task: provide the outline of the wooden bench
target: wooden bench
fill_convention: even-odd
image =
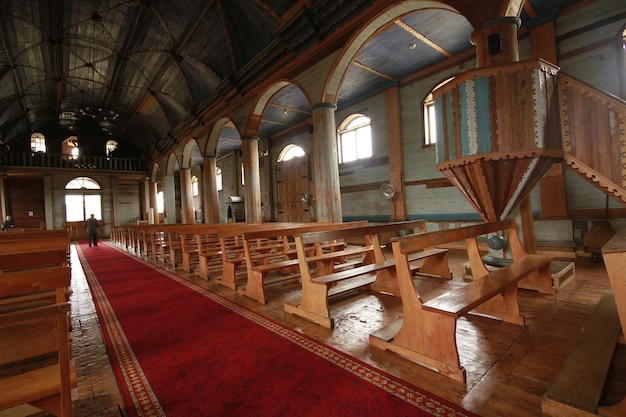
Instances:
[[[348,229],[367,225],[367,221],[356,221],[343,223],[311,223],[266,230],[257,230],[246,232],[243,236],[244,259],[246,263],[247,279],[245,287],[238,292],[243,295],[253,298],[262,304],[268,303],[265,290],[268,274],[275,272],[299,272],[299,263],[296,248],[291,244],[291,240],[297,234],[309,233],[319,231],[328,231]],[[344,244],[337,244],[332,242],[322,249],[332,251],[338,248],[343,248]],[[271,282],[275,283],[285,280],[279,276]],[[316,250],[312,246],[309,250]]]
[[[618,342],[621,331],[621,326],[613,291],[607,290],[602,296],[584,327],[576,344],[569,354],[560,371],[547,393],[543,396],[542,407],[543,413],[553,417],[568,416],[594,416],[599,414],[606,416],[624,416],[625,407],[623,403],[615,407],[600,407],[600,401],[612,360],[615,347]]]
[[[76,378],[70,359],[69,336],[69,317],[70,305],[66,301],[71,276],[69,265],[4,271],[0,275],[0,365],[4,367],[0,383],[0,410],[6,409],[27,403],[57,416],[72,416],[71,388],[76,386]],[[42,361],[41,356],[56,354],[56,361]],[[24,368],[24,361],[29,361],[29,366]]]
[[[624,337],[623,330],[626,323],[626,289],[624,272],[626,268],[626,227],[622,227],[602,248],[602,255],[612,289],[603,294],[581,332],[579,339],[565,361],[559,373],[548,391],[543,397],[542,412],[551,416],[593,416],[597,415],[621,417],[626,415],[626,398],[612,405],[600,404],[601,397],[605,388],[609,371],[615,359],[614,354],[619,344],[624,349]]]
[[[38,357],[56,352],[57,363],[0,378],[0,411],[27,403],[57,416],[72,416],[72,407],[71,390],[76,381],[70,366],[68,315],[70,307],[68,302],[39,307],[24,309],[0,315],[0,365],[5,365]]]
[[[198,252],[198,268],[195,274],[207,280],[214,276],[219,274],[222,268],[222,258],[219,234],[213,230],[208,230],[200,229],[195,234],[196,244]]]
[[[284,309],[287,313],[298,315],[328,328],[334,328],[334,321],[329,312],[329,297],[364,287],[379,292],[399,295],[399,289],[395,273],[395,264],[393,259],[386,259],[379,241],[379,235],[392,233],[396,234],[403,231],[417,231],[422,233],[426,230],[424,220],[400,222],[346,229],[295,235],[302,285],[302,301],[298,304],[285,303]],[[430,248],[414,255],[412,261],[423,260],[423,265],[418,268],[419,272],[451,278],[447,262],[447,249]],[[313,254],[308,248],[312,245],[320,245],[321,243],[356,238],[362,239],[364,244],[360,246],[350,246],[343,250],[325,253],[318,249]],[[358,256],[357,265],[347,268],[343,265],[346,260]]]
[[[465,381],[465,370],[460,364],[456,341],[456,322],[459,317],[473,311],[520,325],[524,325],[524,318],[520,315],[517,294],[519,281],[536,274],[550,276],[550,257],[526,254],[519,239],[515,220],[485,223],[465,227],[396,238],[392,239],[392,246],[403,305],[404,318],[370,335],[370,344],[377,348],[389,350],[459,381]],[[415,287],[410,264],[410,254],[435,246],[460,240],[465,241],[474,280],[454,290],[426,302],[422,300]],[[476,237],[506,230],[513,259],[511,264],[493,272],[488,272],[483,262]]]
[[[53,266],[51,267],[35,267],[26,269],[12,270],[4,271],[0,273],[0,312],[5,312],[26,306],[33,307],[43,304],[58,303],[68,301],[68,296],[70,277],[70,270],[69,266]]]
[[[243,237],[245,233],[253,231],[268,231],[293,227],[310,225],[310,223],[288,223],[266,223],[254,224],[230,223],[230,227],[222,229],[218,232],[220,243],[220,253],[222,260],[222,275],[216,279],[216,282],[234,290],[238,290],[237,279],[239,266],[245,265],[246,259],[244,251]],[[249,241],[255,245],[254,250],[255,254],[266,253],[276,248],[276,242],[268,242],[268,244],[264,244],[267,238],[260,238],[253,242]]]
[[[0,234],[0,270],[22,269],[40,266],[65,265],[69,265],[69,232],[65,230],[51,230],[49,231],[38,231],[4,234]]]
[[[191,272],[191,259],[197,257],[198,261],[198,267],[195,272],[197,276],[207,280],[218,275],[222,268],[222,253],[219,235],[219,231],[242,227],[246,227],[251,224],[243,222],[238,224],[228,223],[219,223],[198,225],[193,231],[193,235],[194,243],[188,242],[187,250],[183,247],[183,270],[187,262],[189,263],[189,272]],[[190,239],[192,231],[188,231],[187,239]],[[184,259],[188,256],[188,260]]]

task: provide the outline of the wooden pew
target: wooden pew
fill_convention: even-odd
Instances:
[[[456,341],[456,319],[472,310],[516,324],[523,325],[525,320],[519,313],[517,295],[518,281],[535,274],[550,276],[550,257],[526,254],[519,239],[515,220],[485,223],[453,229],[401,237],[392,239],[392,246],[403,305],[404,318],[370,335],[370,343],[373,347],[389,350],[459,381],[465,381],[465,370],[460,364]],[[410,266],[410,255],[427,248],[465,239],[474,281],[426,302],[422,300],[415,287]],[[478,248],[476,237],[506,230],[514,261],[509,265],[490,273],[484,265]]]
[[[547,393],[543,397],[542,412],[552,417],[569,416],[593,416],[597,415],[621,417],[626,415],[626,398],[613,405],[599,404],[611,366],[615,359],[614,354],[619,343],[624,346],[624,335],[623,330],[626,323],[626,289],[624,273],[626,269],[626,227],[622,227],[602,248],[602,255],[607,271],[611,287],[602,296],[581,332],[579,339],[567,358]]]
[[[68,318],[69,302],[33,308],[23,309],[0,315],[0,365],[5,365],[38,357],[42,355],[56,352],[57,363],[13,375],[0,378],[0,410],[6,409],[27,403],[57,416],[68,417],[72,416],[72,406],[71,391],[72,385],[76,385],[76,380],[71,371],[70,360]]]
[[[302,284],[302,301],[298,304],[285,303],[284,308],[287,313],[298,315],[328,328],[334,328],[334,319],[330,316],[329,305],[329,297],[364,287],[375,291],[399,295],[399,289],[395,274],[394,259],[386,259],[379,242],[379,235],[411,231],[426,232],[424,220],[414,221],[400,222],[338,230],[302,234],[295,237]],[[422,260],[424,264],[419,268],[420,272],[441,276],[445,278],[451,277],[447,262],[447,249],[430,248],[414,255],[412,261]],[[363,246],[350,246],[343,250],[325,253],[319,249],[320,244],[326,242],[351,239],[360,238],[365,242]],[[359,266],[337,270],[346,259],[355,256],[360,256]],[[313,254],[309,249],[310,245],[316,245],[318,248]]]
[[[600,400],[616,346],[620,337],[621,327],[614,295],[612,291],[607,290],[602,296],[584,327],[576,344],[568,356],[559,373],[547,393],[543,396],[542,405],[542,410],[544,414],[555,417],[568,416],[624,416],[625,407],[624,403],[613,407],[600,407]]]
[[[292,227],[300,225],[310,225],[310,223],[264,223],[258,224],[230,223],[230,227],[219,230],[220,252],[222,260],[222,275],[216,279],[216,282],[234,290],[238,290],[237,281],[237,275],[239,267],[246,264],[243,241],[244,234],[251,231],[266,231]],[[255,243],[255,253],[267,252],[275,248],[275,246],[262,245],[266,238],[260,238]],[[275,241],[270,244],[275,245]]]
[[[194,225],[194,228],[183,229],[180,234],[182,253],[182,262],[181,269],[190,273],[192,272],[192,263],[197,260],[198,269],[195,271],[197,275],[205,279],[209,279],[210,272],[221,269],[221,249],[218,231],[234,227],[234,223],[215,223],[211,224]],[[250,223],[237,223],[237,225],[246,225]]]
[[[68,300],[68,294],[70,278],[70,268],[67,266],[35,267],[26,269],[12,270],[4,271],[0,273],[0,312],[4,312],[27,306],[38,306],[43,304],[56,303],[61,303]]]
[[[294,269],[298,272],[299,264],[296,248],[290,243],[292,238],[297,234],[309,233],[319,231],[333,231],[366,226],[368,221],[356,221],[343,223],[310,223],[265,230],[255,230],[247,232],[243,235],[243,253],[246,264],[247,278],[245,287],[239,291],[243,295],[253,298],[262,304],[267,303],[265,288],[267,276],[273,272],[286,272]],[[344,244],[331,243],[324,249],[333,251],[338,247],[343,248]],[[273,284],[281,280],[273,280]],[[267,245],[273,243],[273,247]]]
[[[69,265],[69,232],[65,230],[52,230],[48,231],[35,231],[6,234],[0,234],[0,270],[18,269],[29,268],[38,266],[61,265]]]
[[[71,277],[69,265],[4,271],[0,275],[0,366],[4,367],[0,383],[0,410],[27,403],[58,416],[72,416],[71,388],[76,386],[76,377],[70,363],[69,334],[69,316],[70,306],[66,299]],[[56,361],[40,361],[39,356],[53,353],[57,356]],[[24,361],[30,362],[29,367],[24,367]]]
[[[203,228],[196,231],[195,236],[198,253],[198,268],[196,271],[196,275],[207,280],[222,269],[222,257],[220,241],[217,231],[209,229],[209,230]]]

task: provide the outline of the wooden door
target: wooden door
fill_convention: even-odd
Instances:
[[[304,193],[309,195],[309,179],[308,158],[305,156],[277,163],[277,198],[278,222],[308,222],[312,221],[309,211],[309,204],[302,202],[301,195]]]

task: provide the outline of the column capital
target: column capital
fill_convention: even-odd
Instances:
[[[505,16],[503,17],[499,17],[488,21],[482,24],[481,23],[481,28],[485,28],[492,25],[504,23],[508,23],[514,25],[516,29],[519,29],[521,25],[521,19],[517,17],[513,16]]]
[[[336,104],[328,102],[321,102],[323,103],[318,103],[313,105],[312,108],[312,110],[316,110],[326,108],[332,109],[333,111],[337,109],[337,108]]]
[[[258,141],[261,139],[257,136],[242,136],[241,138],[242,142],[244,140]]]

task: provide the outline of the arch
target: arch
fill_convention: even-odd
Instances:
[[[190,139],[184,146],[182,150],[181,163],[180,161],[181,168],[192,168],[193,162],[193,157],[195,153],[200,153],[200,149],[198,144],[195,139]]]
[[[180,168],[180,165],[178,160],[175,154],[173,153],[170,154],[164,158],[164,164],[165,166],[163,167],[164,171],[163,174],[166,175],[174,175],[175,171]]]
[[[294,144],[288,144],[280,151],[276,162],[280,162],[292,159],[292,158],[301,157],[306,155],[305,151],[298,145]]]
[[[98,182],[93,179],[89,177],[84,176],[82,177],[76,177],[69,181],[68,182],[65,187],[66,190],[79,190],[83,189],[98,190],[102,189]]]
[[[158,181],[159,171],[160,171],[160,167],[158,163],[155,163],[150,167],[149,172],[149,181],[153,182],[157,182]]]
[[[320,102],[327,102],[337,104],[343,80],[351,64],[361,49],[369,40],[373,36],[380,30],[391,22],[407,14],[427,9],[438,9],[447,10],[456,14],[460,14],[456,8],[438,1],[421,1],[409,1],[396,3],[380,13],[379,15],[363,25],[361,29],[355,32],[339,54],[329,73],[328,77],[324,85]]]
[[[258,96],[256,101],[253,106],[245,129],[246,135],[252,136],[258,133],[263,114],[266,110],[268,105],[276,94],[286,87],[291,85],[297,88],[302,94],[305,97],[309,107],[311,106],[311,101],[305,90],[299,84],[294,81],[285,79],[277,82],[268,87],[265,91]]]
[[[229,132],[228,139],[233,139],[240,140],[241,136],[233,121],[228,118],[220,118],[215,124],[211,130],[208,137],[205,147],[202,151],[203,156],[214,157],[217,155],[217,150],[220,138],[222,137],[222,132],[224,128],[227,128]],[[237,136],[236,138],[232,138],[229,136]]]
[[[102,189],[99,183],[90,177],[83,176],[71,179],[64,188],[64,198],[65,222],[84,222],[92,213],[98,219],[102,219]]]

